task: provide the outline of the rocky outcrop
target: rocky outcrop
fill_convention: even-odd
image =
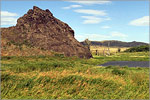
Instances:
[[[8,41],[10,41],[16,44],[21,45],[23,44],[28,45],[32,47],[40,48],[42,50],[48,50],[54,52],[62,53],[66,56],[77,56],[81,58],[91,58],[92,56],[89,50],[84,46],[77,41],[74,37],[74,32],[69,25],[59,20],[53,16],[53,15],[48,9],[44,10],[41,9],[35,6],[31,9],[23,16],[18,19],[17,22],[16,26],[11,27],[7,28],[3,28],[1,29],[2,39],[4,39]]]

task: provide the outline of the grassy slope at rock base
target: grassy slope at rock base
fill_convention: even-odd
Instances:
[[[1,70],[2,68],[1,77],[1,95],[2,99],[149,99],[149,68],[130,68],[126,66],[124,67],[115,66],[101,67],[95,65],[101,64],[108,61],[120,60],[141,61],[148,61],[149,59],[148,53],[142,52],[140,53],[121,53],[117,55],[113,55],[108,57],[98,56],[93,57],[95,58],[89,59],[81,59],[74,57],[66,58],[68,57],[48,56],[34,56],[22,57],[10,56],[2,57],[1,64]]]

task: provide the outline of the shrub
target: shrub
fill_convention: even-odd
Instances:
[[[104,68],[109,69],[113,68],[113,66],[111,65],[108,66]]]
[[[11,42],[7,42],[6,45],[11,46]]]
[[[119,66],[114,66],[110,65],[105,68],[107,69],[116,69],[121,67]]]
[[[56,67],[54,68],[59,67],[64,67],[65,65],[64,64],[59,62],[55,62],[54,64],[53,62],[53,67]]]
[[[142,51],[146,52],[149,51],[149,45],[141,45],[143,46],[132,47],[124,51],[125,52],[144,52]]]
[[[127,72],[125,70],[117,69],[113,69],[112,72],[113,74],[118,75],[125,75]]]
[[[9,60],[13,57],[7,56],[3,56],[2,58],[1,56],[1,60]]]
[[[128,69],[130,67],[126,66],[123,66],[124,69]]]
[[[57,57],[64,58],[64,54],[59,54],[57,53],[53,56]]]

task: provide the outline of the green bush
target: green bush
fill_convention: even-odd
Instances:
[[[119,69],[113,69],[112,72],[113,74],[118,75],[125,75],[127,72],[125,70]]]
[[[64,54],[60,54],[56,53],[55,56],[56,57],[64,58]]]
[[[141,45],[143,46],[132,47],[124,51],[127,52],[144,52],[142,51],[146,52],[149,51],[149,45]]]
[[[116,69],[121,67],[119,66],[114,66],[110,65],[104,68],[107,69]]]
[[[56,67],[54,68],[59,67],[64,67],[65,66],[64,63],[56,62],[54,62],[53,65],[53,67]]]
[[[113,66],[111,65],[108,66],[104,68],[109,69],[113,68]]]
[[[7,56],[3,56],[2,58],[1,56],[1,60],[9,60],[13,57]]]
[[[130,68],[128,66],[123,66],[122,68],[126,69]]]

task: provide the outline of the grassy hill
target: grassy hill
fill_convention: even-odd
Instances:
[[[148,45],[148,43],[138,42],[135,41],[131,42],[126,42],[114,40],[108,40],[104,41],[91,41],[91,45],[94,46],[108,46],[108,43],[110,47],[133,47],[143,45]],[[86,44],[84,42],[80,42],[84,45]]]

